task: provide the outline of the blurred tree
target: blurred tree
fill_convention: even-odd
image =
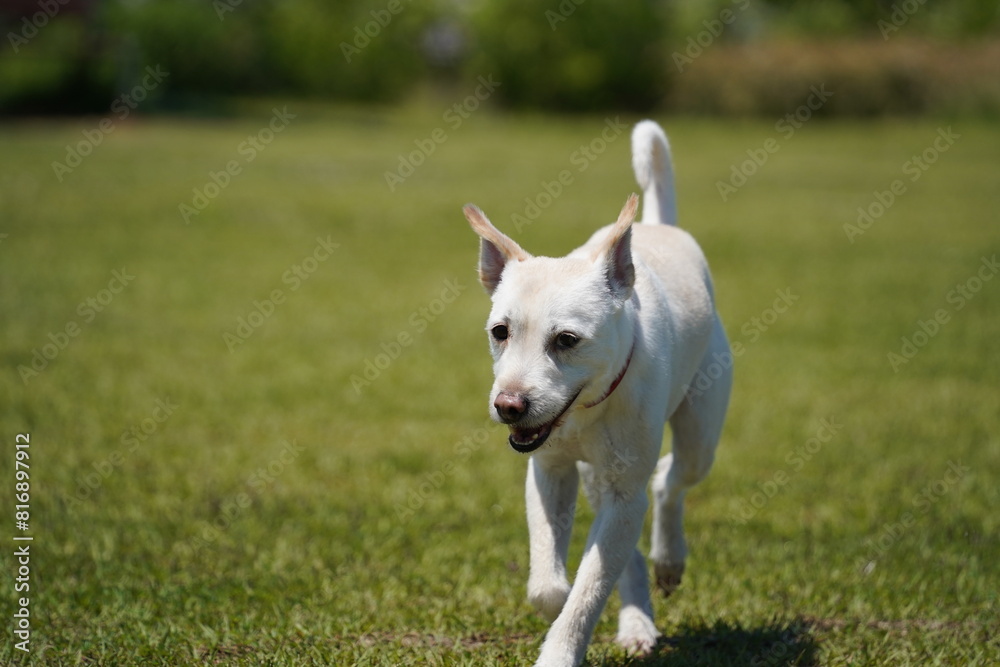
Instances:
[[[485,2],[471,15],[473,52],[467,65],[471,76],[492,74],[503,84],[497,93],[501,101],[512,106],[525,106],[563,110],[626,109],[642,110],[655,107],[665,95],[667,59],[663,50],[663,41],[667,35],[663,3],[647,0],[617,3],[581,0],[507,0],[502,2]]]
[[[0,111],[20,113],[54,112],[71,114],[93,112],[106,107],[112,88],[114,67],[110,65],[106,31],[104,27],[101,4],[95,0],[10,0],[0,3],[0,33],[4,36],[3,45],[0,49]]]
[[[371,0],[333,5],[319,0],[293,0],[274,3],[267,26],[275,60],[284,78],[285,87],[301,92],[367,101],[392,101],[402,98],[421,82],[427,73],[427,66],[420,53],[421,37],[433,14],[433,9],[400,0]]]
[[[981,44],[999,44],[1000,4],[993,0],[638,0],[618,3],[587,0],[303,0],[0,0],[0,32],[6,40],[0,51],[0,113],[92,113],[105,111],[117,96],[135,86],[146,66],[160,67],[170,74],[142,108],[193,106],[198,109],[229,96],[288,94],[346,100],[393,102],[440,82],[466,87],[485,75],[501,82],[493,101],[511,107],[582,111],[610,109],[649,110],[683,98],[714,100],[731,88],[754,102],[748,105],[714,105],[718,109],[771,109],[765,98],[786,99],[771,90],[790,90],[812,77],[793,55],[749,72],[740,54],[726,62],[727,48],[741,46],[751,53],[767,52],[779,41],[815,54],[815,38],[835,36],[841,41],[811,70],[832,79],[889,81],[857,90],[876,89],[889,97],[878,108],[929,110],[947,105],[948,92],[935,81],[983,81],[994,75],[987,58],[954,52],[951,60],[931,60],[935,67],[909,67],[901,41],[934,39],[956,44],[975,36]],[[711,36],[708,46],[699,46],[698,80],[678,74],[670,55],[702,32]],[[858,64],[852,44],[870,43],[872,65]],[[725,12],[737,17],[720,32],[706,32]],[[747,88],[748,79],[760,80],[754,91]]]

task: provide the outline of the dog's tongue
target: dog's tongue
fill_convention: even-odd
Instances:
[[[515,450],[522,452],[532,451],[541,445],[548,436],[551,430],[551,425],[547,424],[533,429],[511,428],[509,441]]]
[[[535,429],[511,429],[511,436],[518,445],[531,445],[540,437],[543,429],[541,428]]]

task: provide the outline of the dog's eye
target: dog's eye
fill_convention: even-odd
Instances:
[[[509,332],[507,326],[500,324],[498,324],[491,329],[491,334],[494,339],[499,342],[505,341],[509,337]]]
[[[567,332],[563,332],[558,335],[555,340],[555,344],[557,348],[566,350],[575,347],[578,343],[580,339],[574,334]]]

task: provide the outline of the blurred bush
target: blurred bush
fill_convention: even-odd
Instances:
[[[726,44],[707,51],[674,80],[666,107],[678,113],[780,117],[804,103],[814,87],[822,86],[833,95],[816,111],[817,115],[859,117],[885,115],[956,114],[990,116],[1000,115],[1000,41],[976,42],[964,45],[931,43],[925,40],[839,40],[781,41],[764,44]]]
[[[507,0],[487,3],[471,17],[473,48],[467,69],[474,73],[492,73],[503,84],[499,91],[501,102],[514,106],[569,110],[586,110],[616,108],[643,110],[655,107],[662,102],[666,90],[665,43],[667,30],[663,4],[645,1],[611,2],[576,0]]]
[[[0,16],[0,32],[5,38],[0,53],[0,111],[48,112],[73,113],[108,107],[113,89],[114,67],[100,52],[101,31],[95,25],[96,10],[87,6],[62,6],[54,0],[46,12],[28,3],[6,3]]]
[[[619,3],[590,0],[283,0],[10,0],[0,3],[0,28],[6,43],[0,51],[0,113],[100,113],[141,79],[146,67],[157,66],[170,73],[143,104],[143,110],[192,107],[203,110],[231,96],[288,95],[368,102],[398,102],[427,89],[464,90],[488,74],[503,84],[491,102],[511,107],[568,111],[665,109],[702,113],[776,113],[812,84],[826,80],[851,94],[836,97],[825,114],[919,113],[955,110],[998,113],[995,43],[999,43],[1000,7],[995,0],[636,0]]]
[[[156,90],[159,107],[197,106],[225,96],[287,94],[367,101],[397,101],[428,77],[429,68],[420,48],[422,36],[435,15],[435,10],[409,0],[371,0],[331,3],[315,0],[172,0],[85,2],[71,0],[37,0],[53,8],[51,17],[35,3],[10,3],[0,7],[0,28],[17,46],[0,51],[0,112],[72,112],[105,110],[115,92],[131,88],[146,66],[158,66],[170,73],[162,90]],[[102,102],[90,104],[72,94],[82,83],[93,89]]]

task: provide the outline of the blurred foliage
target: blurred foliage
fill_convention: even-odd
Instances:
[[[779,40],[765,44],[725,44],[708,51],[674,81],[666,107],[677,113],[781,118],[806,103],[815,88],[821,87],[832,95],[819,107],[809,111],[820,116],[860,117],[934,114],[1000,116],[1000,40],[961,45],[932,43],[925,40],[851,40],[839,39],[808,42]]]
[[[645,1],[617,3],[576,0],[508,0],[504,2],[484,3],[483,9],[473,15],[475,52],[469,59],[473,71],[494,73],[502,83],[501,100],[516,106],[540,106],[545,108],[581,110],[615,108],[647,109],[662,101],[666,82],[665,55],[662,47],[667,31],[662,4]]]
[[[749,92],[743,74],[779,85],[787,71],[797,78],[795,43],[816,56],[815,38],[834,38],[837,45],[858,41],[870,44],[871,62],[866,73],[880,97],[892,94],[900,66],[892,42],[915,40],[933,44],[997,40],[1000,12],[995,0],[815,0],[639,0],[622,4],[584,0],[359,0],[331,3],[312,0],[23,0],[0,5],[0,27],[6,43],[0,51],[0,113],[99,113],[139,81],[146,66],[159,66],[170,74],[143,109],[193,107],[200,110],[225,97],[281,94],[369,102],[398,102],[429,88],[469,87],[482,74],[503,82],[492,103],[513,107],[564,110],[624,109],[646,110],[676,103],[679,109],[722,112],[753,111],[768,104],[731,104],[725,98],[767,94],[766,88]],[[673,55],[693,46],[698,55],[709,54],[699,66],[698,81],[686,80]],[[936,110],[934,102],[910,105],[906,90],[879,107],[892,113],[902,109]],[[777,42],[785,59],[771,59],[768,71],[744,72],[757,51],[772,53]],[[951,58],[954,74],[970,73],[970,86],[979,81],[967,62]],[[918,58],[901,76],[922,79],[925,60]],[[930,90],[937,84],[903,81],[903,87]],[[889,73],[873,71],[887,61],[894,69]],[[880,43],[896,55],[883,58]],[[731,65],[723,56],[738,53]]]

